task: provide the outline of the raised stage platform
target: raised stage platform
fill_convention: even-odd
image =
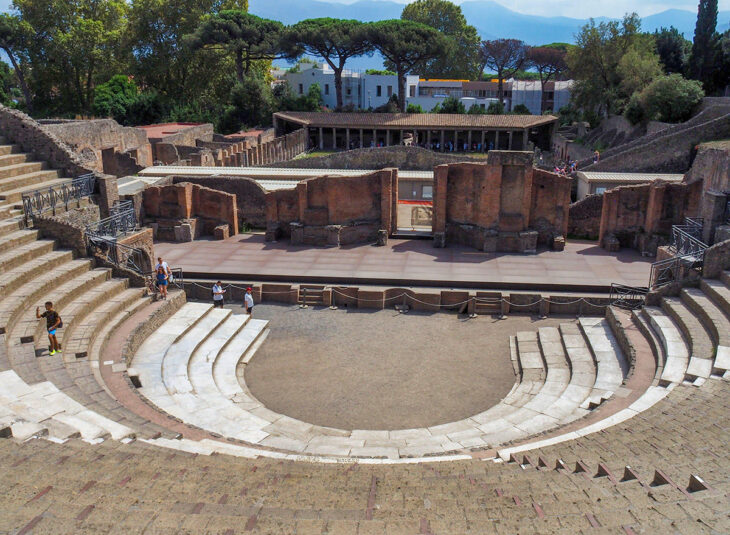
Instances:
[[[543,251],[530,255],[502,253],[482,253],[466,247],[450,246],[444,249],[433,248],[431,240],[410,240],[390,239],[387,246],[362,245],[334,248],[307,246],[292,246],[287,242],[265,242],[263,234],[242,234],[223,241],[202,240],[186,243],[155,243],[155,255],[163,257],[171,266],[183,268],[186,277],[204,279],[249,280],[253,281],[333,284],[447,287],[516,290],[608,292],[612,283],[634,286],[647,286],[651,262],[635,251],[625,250],[618,253],[609,253],[597,246],[595,242],[569,241],[563,252]]]

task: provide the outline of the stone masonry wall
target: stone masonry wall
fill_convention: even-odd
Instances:
[[[594,194],[587,197],[570,205],[568,227],[567,235],[574,238],[594,240],[598,240],[600,229],[601,215],[603,203],[603,194]]]
[[[193,230],[193,235],[201,233],[213,235],[216,227],[227,224],[230,235],[235,235],[238,231],[238,225],[235,195],[208,188],[196,184],[184,183],[165,186],[152,186],[144,189],[143,200],[145,222],[155,223],[161,227],[175,227],[184,223],[196,225],[195,219],[202,223],[202,229]]]
[[[462,163],[437,166],[434,170],[434,189],[433,220],[434,246],[441,247],[453,242],[489,252],[535,252],[538,242],[549,243],[553,238],[564,235],[567,229],[568,209],[570,197],[570,181],[547,172],[534,170],[532,163],[532,153],[511,151],[491,151],[485,163]],[[535,172],[540,172],[535,180]]]
[[[725,240],[727,241],[720,242],[707,249],[705,253],[703,268],[703,277],[708,278],[717,278],[721,275],[722,271],[730,269],[730,240]]]
[[[55,135],[83,156],[90,163],[94,162],[95,170],[121,176],[110,168],[114,164],[113,160],[104,162],[103,151],[111,149],[116,153],[122,154],[135,160],[139,168],[149,167],[153,164],[151,146],[144,131],[136,128],[122,126],[112,119],[98,119],[94,120],[72,121],[54,120],[40,121],[48,131]]]
[[[529,228],[539,231],[538,244],[551,244],[556,235],[566,237],[568,232],[570,197],[572,182],[571,178],[558,175],[554,173],[535,168],[533,172],[532,187],[532,201],[529,220]]]
[[[655,254],[658,246],[667,242],[672,225],[684,223],[684,217],[695,217],[699,208],[701,185],[671,184],[658,180],[651,183],[633,186],[623,186],[604,192],[599,237],[600,244],[605,247],[615,238],[622,247],[632,247],[644,252]]]
[[[12,142],[21,146],[24,152],[32,153],[40,160],[47,161],[52,168],[62,170],[66,176],[76,176],[94,171],[94,167],[86,162],[66,144],[54,134],[23,112],[0,105],[0,132]]]
[[[397,169],[385,169],[380,171],[358,177],[339,177],[327,176],[312,178],[298,183],[294,191],[270,192],[267,196],[267,240],[274,240],[287,233],[285,229],[289,225],[292,243],[302,243],[316,245],[342,245],[376,241],[380,230],[390,235],[396,227]]]
[[[436,152],[418,147],[393,146],[378,148],[366,148],[340,152],[326,156],[310,158],[303,158],[267,165],[271,167],[317,169],[363,169],[374,170],[393,167],[403,170],[412,170],[431,171],[437,165],[462,162],[485,162],[484,158],[477,158]]]
[[[240,224],[247,224],[254,228],[266,228],[266,192],[255,180],[243,177],[228,177],[224,176],[204,177],[179,177],[173,177],[173,183],[187,182],[200,185],[220,191],[235,195],[238,212],[238,219]]]
[[[76,256],[82,257],[87,255],[85,233],[86,226],[100,220],[99,206],[91,205],[86,207],[74,209],[64,213],[55,215],[45,214],[34,217],[34,229],[38,230],[40,238],[56,240],[62,247],[73,250]]]

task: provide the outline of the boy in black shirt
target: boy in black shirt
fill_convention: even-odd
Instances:
[[[38,319],[45,318],[47,323],[48,336],[50,343],[50,355],[53,355],[60,351],[60,346],[56,337],[56,331],[62,324],[60,316],[53,308],[53,303],[49,301],[45,303],[45,311],[43,314],[39,314],[39,307],[36,308],[36,316]]]

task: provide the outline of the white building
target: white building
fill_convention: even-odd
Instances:
[[[475,104],[486,110],[492,102],[498,102],[497,93],[498,85],[496,81],[484,81],[474,82],[462,80],[422,80],[416,75],[408,75],[406,79],[406,104],[420,105],[424,111],[428,112],[449,97],[457,98],[468,109]],[[572,81],[547,82],[545,94],[543,99],[540,82],[510,80],[503,82],[505,111],[511,111],[517,104],[524,104],[534,116],[548,110],[556,111],[569,103]],[[366,74],[345,70],[342,77],[343,93],[343,105],[361,109],[376,108],[387,103],[391,96],[398,93],[397,75]],[[283,77],[296,95],[306,95],[313,84],[319,84],[324,104],[327,108],[334,109],[337,105],[333,70],[326,63],[321,67],[311,64],[300,64],[300,71],[295,73],[287,72]]]

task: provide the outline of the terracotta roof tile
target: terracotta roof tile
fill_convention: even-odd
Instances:
[[[549,124],[557,121],[557,117],[550,115],[537,116],[531,115],[477,115],[455,114],[361,113],[309,112],[279,112],[274,115],[279,119],[313,127],[370,128],[398,128],[402,129],[417,128],[471,128],[475,129],[498,128],[512,128],[516,129],[529,128]]]

